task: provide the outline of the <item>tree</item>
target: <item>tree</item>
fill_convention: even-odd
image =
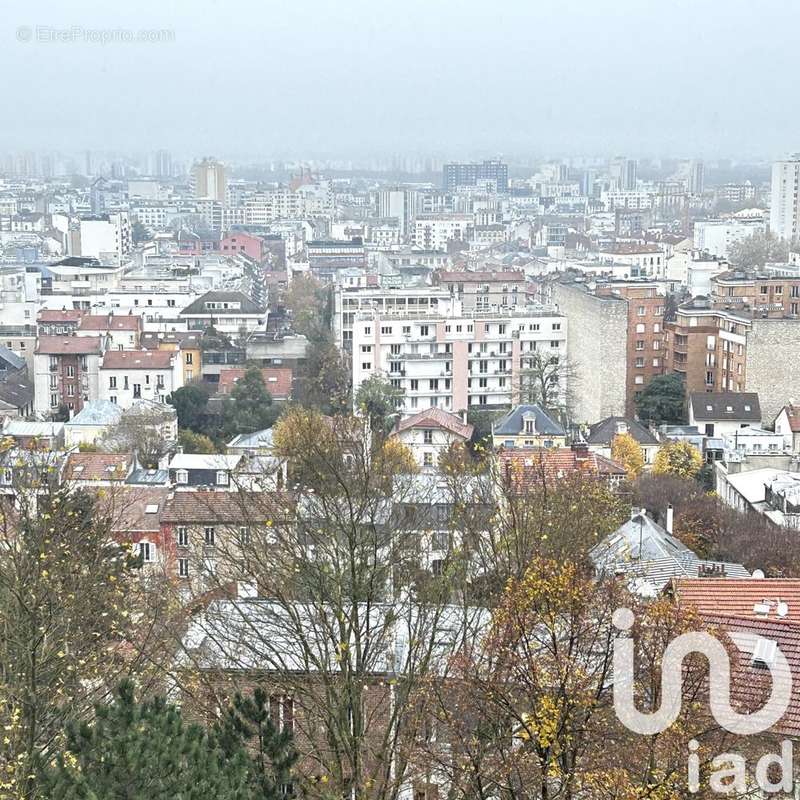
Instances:
[[[155,406],[139,408],[135,406],[123,413],[119,421],[104,437],[100,444],[101,448],[107,452],[128,453],[135,453],[142,465],[147,468],[156,468],[163,457],[173,448],[175,443],[168,440],[165,435],[165,427],[172,421],[174,412],[169,408],[161,409]]]
[[[638,416],[644,423],[656,425],[667,424],[679,424],[685,422],[685,386],[681,377],[674,373],[654,377],[647,385],[636,402]]]
[[[395,423],[398,416],[397,408],[402,404],[404,395],[402,390],[394,387],[387,378],[377,375],[372,375],[360,385],[355,397],[355,405],[359,412],[368,420],[372,434],[381,440],[390,432]]]
[[[204,454],[213,454],[217,453],[217,449],[213,441],[206,435],[197,433],[188,429],[179,430],[178,441],[179,446],[187,453]]]
[[[213,387],[201,382],[193,382],[177,389],[171,393],[166,401],[177,410],[179,428],[190,429],[197,433],[206,433],[206,411],[209,399],[213,392]]]
[[[638,442],[628,433],[618,434],[613,438],[611,445],[611,455],[612,459],[623,465],[629,478],[635,478],[640,474],[644,467],[644,458],[642,454],[642,449]]]
[[[698,449],[688,442],[682,441],[667,441],[660,446],[656,455],[653,467],[654,475],[671,475],[681,478],[694,478],[703,466],[702,456]]]
[[[249,746],[253,763],[251,774],[253,793],[260,800],[279,798],[286,800],[294,796],[293,779],[293,770],[298,758],[290,729],[279,730],[273,720],[273,705],[267,692],[262,687],[256,687],[252,696],[244,696],[237,691],[232,702],[216,727],[216,736],[226,757],[235,757],[243,747]]]
[[[76,798],[129,798],[133,800],[165,800],[176,797],[197,800],[213,797],[222,800],[253,800],[257,798],[279,798],[279,793],[256,795],[252,790],[251,764],[240,738],[226,737],[224,748],[216,741],[216,737],[196,725],[185,724],[179,711],[159,696],[136,703],[132,681],[124,681],[118,686],[113,703],[96,705],[92,722],[71,722],[67,725],[65,750],[50,764],[44,764],[41,769],[43,789],[48,800],[72,800]]]
[[[788,259],[789,251],[789,243],[777,237],[769,231],[753,233],[753,235],[733,243],[729,248],[729,261],[737,267],[746,269],[756,267],[762,267],[769,262],[785,263]]]
[[[351,407],[351,373],[347,357],[342,354],[334,342],[329,331],[318,339],[310,340],[305,363],[298,378],[298,386],[297,399],[305,406],[318,409],[324,413],[348,413]]]
[[[526,366],[520,371],[519,384],[519,403],[539,405],[543,410],[553,413],[564,412],[569,413],[571,408],[577,381],[577,369],[566,357],[536,351],[531,354],[526,353],[524,359]]]
[[[152,237],[148,229],[138,220],[134,219],[131,228],[131,233],[134,244],[139,244],[146,241],[149,241]]]
[[[229,395],[224,398],[222,411],[223,425],[223,435],[227,440],[242,433],[252,433],[272,427],[279,413],[272,403],[272,398],[266,387],[261,370],[253,366],[247,368],[243,377],[236,382]]]
[[[317,341],[326,333],[328,328],[326,315],[327,299],[327,294],[321,283],[314,276],[301,274],[294,277],[283,296],[284,304],[291,314],[293,329],[298,333],[305,336],[310,340]]]
[[[115,517],[108,499],[79,489],[74,491],[59,482],[58,453],[7,451],[14,469],[14,494],[0,496],[0,727],[0,784],[12,797],[30,800],[39,796],[33,762],[39,757],[49,762],[62,748],[62,735],[65,718],[81,719],[90,714],[94,702],[101,702],[122,675],[136,673],[144,678],[157,664],[150,637],[154,630],[153,603],[139,580],[138,560],[114,542]],[[150,586],[156,597],[160,594],[155,582]]]

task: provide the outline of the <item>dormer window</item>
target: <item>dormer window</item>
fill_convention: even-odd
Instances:
[[[216,472],[216,485],[228,485],[229,480],[227,471],[221,470]]]
[[[536,432],[535,423],[535,418],[531,417],[525,417],[524,420],[524,431],[526,435],[531,435]]]
[[[188,484],[188,471],[186,470],[180,469],[176,471],[176,483],[181,484]]]

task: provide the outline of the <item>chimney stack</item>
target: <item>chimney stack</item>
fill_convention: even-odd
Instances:
[[[674,514],[673,505],[669,504],[666,511],[666,530],[671,536],[673,533],[673,522]]]

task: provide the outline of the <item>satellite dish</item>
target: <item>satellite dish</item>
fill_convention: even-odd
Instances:
[[[765,575],[764,571],[760,569],[755,569],[757,570],[754,570],[751,577],[754,579],[764,579]]]
[[[783,618],[787,616],[789,612],[789,607],[787,603],[783,601],[779,601],[777,605],[776,613],[778,617]]]

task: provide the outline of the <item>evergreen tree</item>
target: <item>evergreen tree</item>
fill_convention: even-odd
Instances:
[[[251,433],[269,428],[273,425],[277,417],[277,411],[272,404],[272,398],[266,387],[261,371],[256,367],[249,367],[242,378],[237,381],[230,394],[225,400],[222,417],[224,421],[225,438],[229,438],[244,433]]]
[[[132,683],[126,680],[119,685],[113,703],[95,706],[95,719],[91,722],[69,723],[66,732],[66,746],[54,763],[41,766],[42,795],[50,800],[184,800],[257,800],[251,789],[252,763],[241,744],[223,749],[212,736],[198,726],[184,724],[179,711],[159,696],[137,704]]]
[[[254,767],[251,773],[252,777],[253,796],[259,800],[288,800],[295,795],[292,780],[292,769],[298,757],[290,730],[286,726],[281,732],[274,723],[269,695],[258,686],[251,697],[244,697],[238,692],[217,728],[217,736],[224,753],[234,755],[244,746],[248,747]]]
[[[677,374],[667,374],[654,377],[649,383],[636,401],[637,412],[640,419],[645,423],[651,423],[657,425],[664,423],[679,424],[685,422],[685,388],[682,378]]]

